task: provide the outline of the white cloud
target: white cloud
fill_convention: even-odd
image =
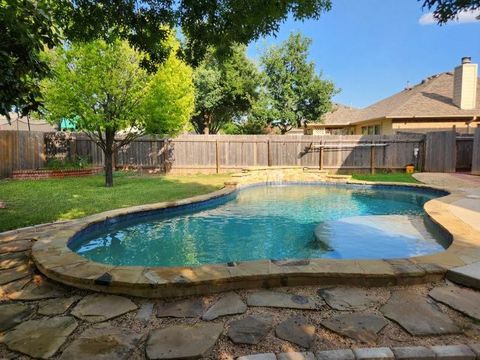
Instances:
[[[459,24],[466,23],[470,23],[480,21],[476,18],[480,16],[480,9],[478,9],[474,11],[463,11],[459,13],[456,20],[453,20],[448,23],[455,23]],[[420,17],[419,22],[420,25],[427,25],[436,24],[437,22],[435,18],[434,19],[433,14],[432,12],[424,14]]]

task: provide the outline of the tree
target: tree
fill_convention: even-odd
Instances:
[[[423,1],[423,6],[430,10],[434,9],[433,13],[434,17],[438,22],[440,24],[444,24],[451,20],[454,20],[459,14],[464,11],[474,11],[480,9],[480,0],[417,0],[419,1]],[[476,18],[480,20],[480,15]]]
[[[142,66],[152,73],[168,57],[169,49],[164,47],[167,35],[165,28],[180,27],[185,37],[185,46],[181,51],[185,58],[193,65],[199,64],[210,46],[218,49],[217,54],[229,54],[228,50],[233,43],[246,44],[265,35],[276,33],[280,25],[290,14],[296,19],[319,18],[322,12],[331,9],[331,0],[293,0],[271,1],[256,0],[248,1],[225,0],[76,0],[0,0],[0,32],[3,38],[0,43],[1,95],[0,114],[8,114],[12,107],[18,105],[26,112],[39,106],[37,86],[39,80],[47,75],[48,69],[39,60],[39,53],[44,44],[49,47],[60,44],[61,39],[57,34],[62,33],[65,40],[86,42],[103,38],[108,44],[119,39],[127,40],[132,47],[149,55],[142,58]]]
[[[194,90],[191,79],[193,71],[172,53],[158,69],[157,73],[150,75],[140,64],[144,55],[130,47],[126,41],[115,41],[109,44],[102,40],[97,40],[92,42],[73,44],[58,49],[49,56],[55,76],[42,82],[42,87],[47,115],[52,122],[62,117],[77,119],[77,127],[85,132],[104,151],[105,161],[106,187],[113,186],[113,155],[117,150],[146,133],[167,134],[172,135],[181,130],[188,120],[193,110]]]
[[[233,47],[231,56],[226,59],[222,60],[215,56],[213,49],[207,54],[205,60],[195,70],[193,79],[196,91],[194,115],[191,122],[198,133],[215,134],[226,124],[248,112],[257,96],[257,90],[260,80],[260,76],[254,63],[249,60],[245,53],[245,46],[239,45]]]
[[[316,74],[314,62],[308,62],[308,53],[311,40],[299,34],[291,34],[287,40],[279,47],[273,46],[261,57],[262,66],[266,76],[266,94],[272,114],[278,117],[271,122],[279,128],[282,135],[294,127],[299,127],[305,122],[320,119],[322,115],[326,113],[332,109],[332,98],[338,91],[331,81],[321,79],[320,75]]]
[[[52,11],[54,4],[54,0],[23,1],[19,0],[0,0],[0,32],[1,36],[0,47],[0,114],[5,116],[10,120],[9,114],[13,108],[22,115],[26,115],[30,112],[38,110],[40,104],[39,99],[39,80],[49,74],[48,64],[40,59],[40,54],[45,46],[51,48],[57,44],[60,38],[59,33],[52,15]]]

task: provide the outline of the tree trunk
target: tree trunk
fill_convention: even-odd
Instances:
[[[105,187],[113,187],[113,148],[114,142],[115,132],[107,128],[105,134],[105,148],[104,152],[105,158]]]

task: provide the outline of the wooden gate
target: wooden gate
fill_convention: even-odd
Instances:
[[[473,143],[472,158],[472,168],[471,173],[475,175],[480,175],[480,127],[477,127],[475,134]]]
[[[430,172],[442,172],[451,173],[456,171],[456,132],[452,131],[443,131],[441,132],[429,132],[426,134],[425,155],[425,171]]]
[[[473,143],[473,135],[464,135],[462,136],[457,136],[456,141],[456,171],[470,172],[472,167]]]

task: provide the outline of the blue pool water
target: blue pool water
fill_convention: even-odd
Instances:
[[[245,188],[227,196],[190,207],[164,211],[129,218],[95,227],[81,233],[70,241],[69,247],[84,257],[97,262],[118,265],[167,266],[185,266],[265,259],[345,258],[365,259],[405,257],[430,253],[443,250],[437,235],[431,232],[430,227],[424,224],[423,203],[440,195],[426,190],[388,187],[383,188],[313,185],[270,185]]]

